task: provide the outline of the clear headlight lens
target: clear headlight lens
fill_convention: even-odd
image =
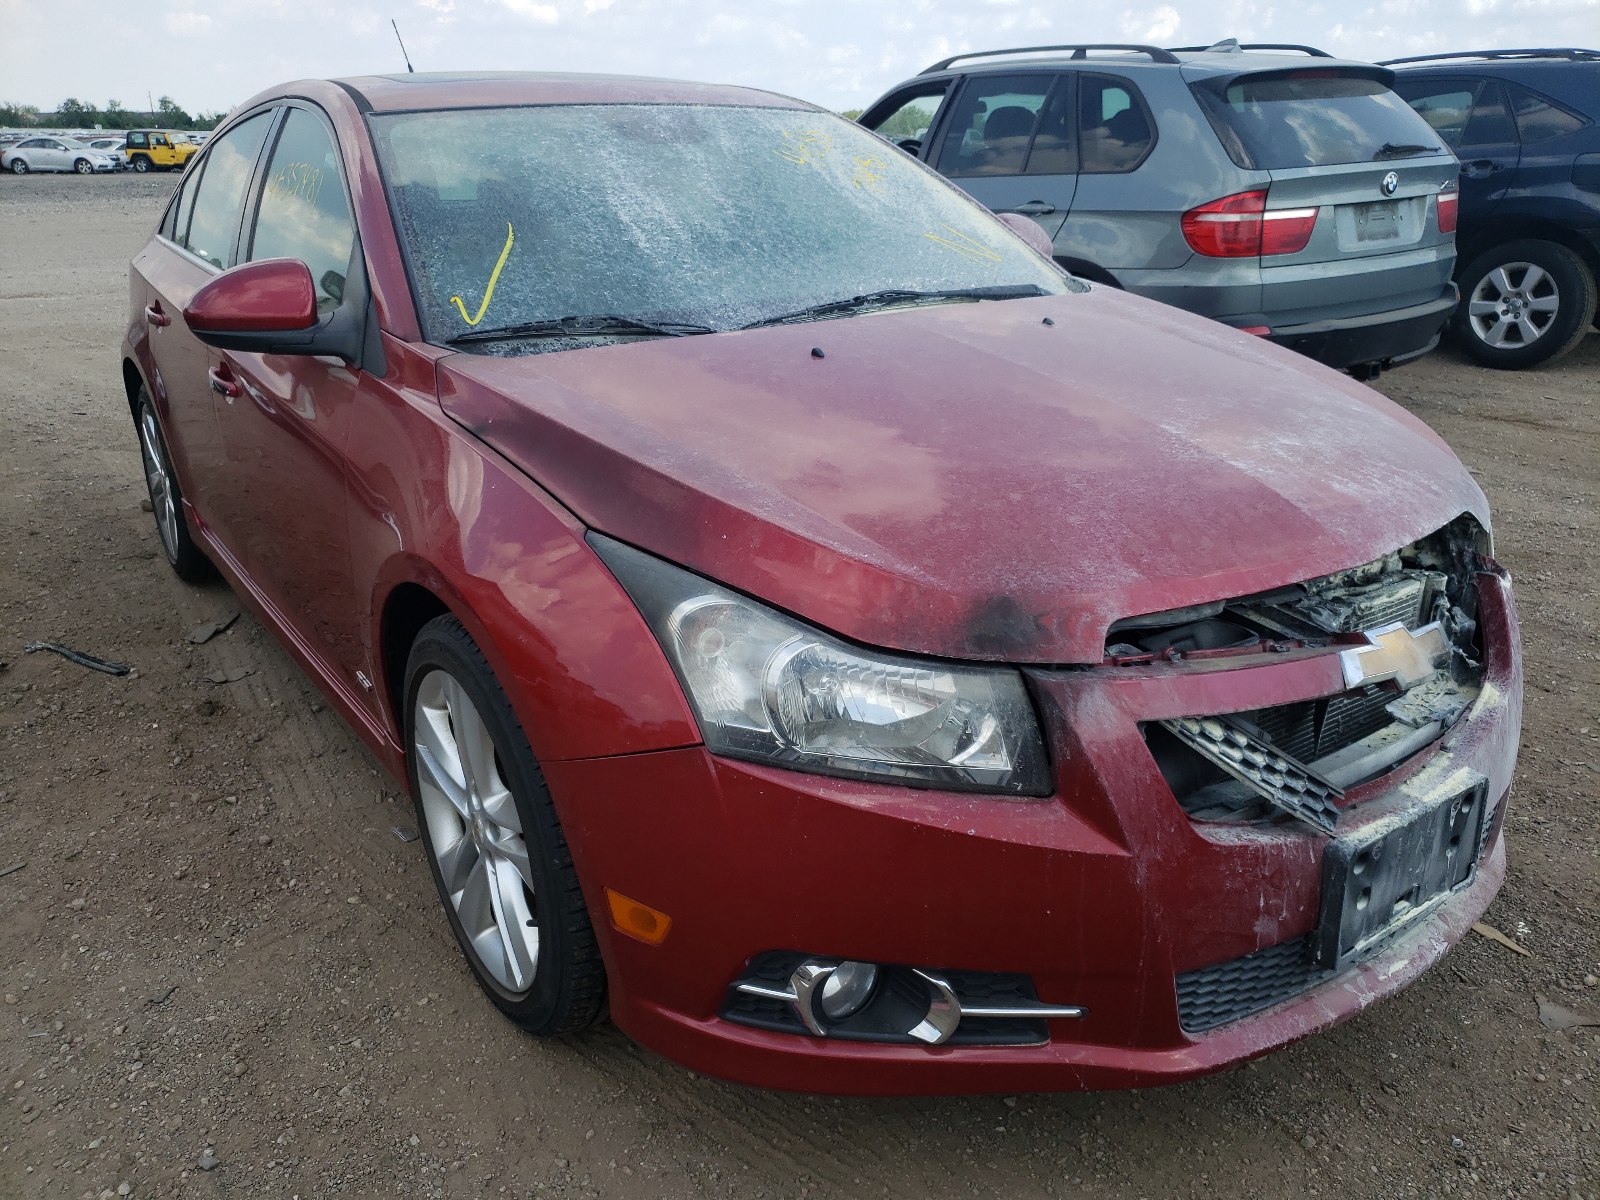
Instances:
[[[1018,671],[1012,669],[958,665],[861,650],[682,569],[593,532],[588,541],[635,601],[665,650],[696,713],[705,742],[712,752],[824,773],[953,789],[1045,796],[1051,789],[1039,724]]]

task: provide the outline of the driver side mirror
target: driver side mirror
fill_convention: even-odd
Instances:
[[[220,274],[198,290],[183,311],[184,322],[201,342],[220,349],[261,353],[336,357],[380,377],[387,372],[373,304],[366,288],[365,267],[358,252],[352,262],[350,275],[341,281],[340,304],[331,312],[319,314],[311,272],[303,261],[287,258],[264,259],[239,265]]]

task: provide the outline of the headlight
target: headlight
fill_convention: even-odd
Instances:
[[[1037,719],[1017,670],[921,660],[859,649],[673,565],[592,532],[587,539],[636,603],[666,652],[695,711],[706,746],[715,753],[826,774],[961,790],[1047,796],[1051,782]]]

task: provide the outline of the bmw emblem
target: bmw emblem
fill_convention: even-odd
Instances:
[[[1390,171],[1383,178],[1380,185],[1382,193],[1386,196],[1393,196],[1399,188],[1399,178],[1396,172]]]

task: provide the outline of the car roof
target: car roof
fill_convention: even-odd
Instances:
[[[615,103],[727,105],[795,108],[816,111],[815,106],[792,98],[750,88],[635,76],[549,72],[482,72],[414,73],[351,77],[333,80],[370,112],[389,112],[502,106]],[[256,102],[291,93],[295,85],[284,85],[258,97]]]

